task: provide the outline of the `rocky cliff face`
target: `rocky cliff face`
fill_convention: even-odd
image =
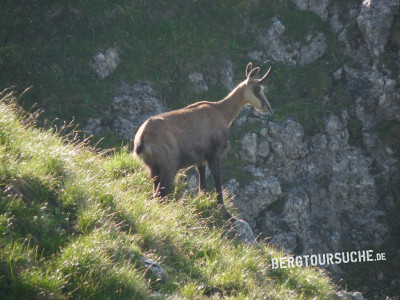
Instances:
[[[336,252],[345,248],[354,250],[363,249],[370,245],[379,246],[391,234],[384,215],[394,207],[397,195],[393,187],[399,183],[399,160],[398,146],[400,127],[400,92],[399,88],[400,48],[400,39],[391,33],[395,18],[398,17],[399,2],[395,0],[369,0],[347,3],[336,1],[292,0],[298,9],[313,11],[326,23],[342,48],[343,53],[351,57],[354,62],[351,66],[344,64],[330,75],[332,81],[344,83],[353,101],[353,105],[325,118],[317,133],[306,135],[302,126],[298,121],[289,119],[279,122],[271,122],[250,108],[245,108],[233,126],[234,131],[252,123],[261,124],[258,129],[247,132],[233,150],[235,156],[245,163],[244,169],[253,176],[251,181],[244,183],[237,178],[231,178],[225,186],[234,197],[234,203],[238,210],[238,215],[249,222],[255,233],[270,238],[270,242],[285,249],[287,253],[306,254]],[[327,50],[327,37],[323,32],[311,31],[300,41],[293,42],[283,36],[287,26],[276,16],[268,27],[260,29],[250,21],[246,34],[253,35],[259,45],[248,53],[248,59],[260,62],[269,59],[290,66],[306,65],[322,59]],[[146,117],[164,110],[161,100],[150,84],[142,82],[118,87],[108,119],[110,128],[126,138],[134,137],[135,130]],[[195,91],[201,92],[208,89],[207,76],[198,71],[187,74],[187,79]],[[232,62],[227,58],[224,76],[219,76],[220,84],[228,89],[233,87],[234,69]],[[337,100],[334,95],[326,94],[323,98],[333,105]],[[95,120],[89,129],[95,131],[105,120]],[[335,267],[333,271],[341,273],[340,267]],[[391,143],[391,134],[397,143]],[[195,185],[195,179],[191,178],[191,185]]]
[[[306,139],[302,128],[297,122],[289,119],[279,124],[270,122],[257,133],[249,133],[243,137],[239,152],[242,156],[246,155],[251,163],[246,168],[255,178],[248,185],[243,186],[233,178],[230,182],[229,188],[236,196],[234,201],[241,216],[249,222],[257,233],[263,233],[271,237],[271,242],[284,248],[288,253],[305,254],[334,252],[340,251],[345,243],[351,241],[355,249],[363,249],[372,242],[378,245],[387,237],[387,228],[378,219],[384,215],[384,208],[378,204],[379,200],[375,179],[371,172],[373,165],[373,159],[365,150],[349,145],[349,134],[347,128],[349,114],[345,111],[341,117],[331,115],[326,121],[322,132]],[[248,138],[256,140],[254,147],[249,147]],[[270,148],[268,154],[264,157],[264,148]]]
[[[103,113],[104,117],[100,118],[89,119],[87,125],[82,129],[85,131],[94,134],[105,129],[110,130],[116,133],[121,137],[125,139],[129,139],[133,138],[136,132],[142,124],[151,116],[162,113],[165,109],[164,105],[158,93],[150,82],[146,81],[139,81],[132,84],[122,81],[117,84],[115,88],[117,95],[113,98],[112,105],[107,111]]]
[[[394,146],[382,139],[376,129],[379,124],[390,122],[397,124],[396,131],[400,129],[398,125],[400,120],[399,59],[400,54],[398,41],[388,41],[394,17],[398,14],[399,1],[365,1],[357,5],[347,3],[347,10],[339,16],[336,1],[324,1],[315,7],[312,1],[294,1],[298,8],[313,10],[323,19],[330,23],[331,30],[336,33],[345,46],[343,50],[360,63],[359,69],[345,65],[332,74],[333,80],[344,81],[355,104],[350,110],[343,109],[339,115],[330,115],[325,121],[318,134],[306,137],[303,128],[298,122],[288,119],[279,123],[265,121],[261,130],[247,133],[240,141],[237,156],[248,163],[247,170],[254,176],[249,184],[243,185],[235,179],[231,179],[227,187],[235,197],[234,201],[240,215],[250,223],[256,233],[271,237],[271,243],[281,246],[289,253],[302,254],[337,252],[344,248],[363,249],[369,245],[379,246],[388,237],[389,229],[384,217],[386,212],[392,209],[397,197],[389,189],[399,183],[398,153]],[[306,64],[320,58],[326,49],[325,38],[321,33],[308,37],[305,45],[284,44],[279,37],[285,26],[276,18],[265,36],[260,39],[260,53],[289,65]],[[348,30],[355,16],[360,35],[357,43],[349,38]],[[359,143],[354,143],[354,123],[359,123]],[[393,53],[390,67],[383,61],[388,52]],[[255,121],[248,115],[237,124]],[[393,140],[399,137],[392,128]],[[341,272],[336,266],[334,271]]]

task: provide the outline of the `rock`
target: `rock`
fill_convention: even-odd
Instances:
[[[268,141],[263,141],[258,145],[257,150],[257,156],[263,158],[267,158],[270,152],[270,146]]]
[[[120,63],[121,62],[118,51],[116,48],[112,47],[108,49],[107,49],[105,53],[99,52],[98,52],[93,56],[91,64],[92,69],[101,80],[105,79],[108,76],[113,73]]]
[[[354,99],[355,103],[355,108],[354,113],[356,118],[361,122],[363,127],[364,143],[366,146],[370,145],[374,147],[379,144],[373,130],[376,124],[380,120],[393,120],[400,121],[400,94],[398,88],[398,81],[393,79],[388,76],[383,74],[373,67],[362,70],[356,70],[345,66],[344,69],[350,92]]]
[[[281,248],[288,254],[292,254],[294,253],[296,248],[297,248],[297,244],[296,239],[297,241],[296,235],[293,231],[288,233],[279,233],[274,235],[270,241],[270,243],[276,246],[277,247]]]
[[[255,220],[261,211],[262,211],[281,196],[282,192],[278,179],[273,176],[267,177],[263,170],[258,168],[252,167],[248,171],[252,172],[254,179],[246,186],[240,189],[239,193],[234,196],[236,196],[234,200],[235,205],[238,209],[238,215],[247,221],[254,225]]]
[[[339,119],[339,118],[333,115],[332,115],[326,120],[326,124],[325,131],[327,133],[328,141],[328,150],[331,152],[335,152],[339,151],[341,146],[346,145],[348,141],[349,135],[348,131],[344,127],[342,123]]]
[[[326,41],[324,34],[320,33],[317,34],[317,35],[312,38],[309,44],[301,46],[299,51],[300,55],[299,64],[303,65],[308,64],[313,62],[322,56],[325,52],[327,48],[327,44]]]
[[[222,85],[226,88],[226,90],[230,91],[234,89],[236,85],[235,86],[234,79],[234,72],[233,65],[232,61],[228,60],[225,60],[225,61],[222,65],[220,72],[220,81]]]
[[[274,18],[272,25],[267,31],[265,35],[258,36],[259,44],[264,47],[268,57],[275,61],[282,62],[290,66],[293,66],[297,64],[305,65],[313,62],[322,56],[325,52],[327,48],[326,38],[323,33],[309,34],[306,45],[298,42],[287,43],[283,38],[283,34],[285,31],[285,27],[279,19]]]
[[[266,35],[258,37],[259,43],[263,46],[267,53],[268,57],[269,57],[274,61],[287,63],[285,64],[289,65],[295,65],[296,63],[294,57],[299,54],[289,45],[287,45],[282,41],[281,37],[285,31],[285,27],[282,23],[278,18],[274,18],[271,26],[267,31]]]
[[[154,115],[162,113],[165,110],[157,92],[153,87],[151,83],[147,81],[140,81],[134,84],[130,84],[125,82],[120,82],[116,89],[118,94],[114,97],[111,110],[112,119],[111,122],[111,130],[117,132],[122,137],[126,139],[132,139],[140,126],[146,119]]]
[[[237,183],[233,188],[235,196],[234,201],[239,216],[248,222],[254,231],[271,237],[271,243],[284,248],[289,253],[303,254],[326,253],[342,249],[343,240],[350,239],[354,245],[354,249],[360,249],[368,245],[368,240],[379,243],[384,240],[388,232],[386,226],[379,221],[383,213],[382,208],[378,208],[376,180],[370,173],[371,158],[359,148],[349,145],[348,123],[351,116],[348,111],[343,111],[339,116],[331,115],[327,117],[320,133],[308,138],[304,137],[304,131],[300,124],[289,119],[279,123],[270,122],[263,127],[258,134],[249,132],[242,140],[238,152],[242,159],[248,158],[249,165],[244,168],[252,174],[252,180],[245,185]],[[282,181],[286,189],[281,188]]]
[[[292,0],[292,2],[294,2],[298,9],[303,10],[309,10],[314,12],[324,20],[324,21],[327,20],[328,14],[328,7],[331,1],[329,0]]]
[[[160,264],[154,260],[153,259],[149,259],[142,257],[141,262],[142,265],[145,269],[146,267],[146,272],[149,272],[156,277],[158,282],[164,283],[166,279],[166,274],[164,270]]]
[[[189,81],[192,83],[194,88],[197,93],[208,91],[209,88],[208,87],[204,79],[202,74],[198,72],[195,72],[188,75],[188,77]]]
[[[329,20],[332,31],[337,34],[343,31],[344,26],[343,25],[339,19],[339,15],[338,10],[336,5],[333,6],[333,11]]]
[[[268,126],[269,132],[269,140],[271,144],[273,151],[279,156],[283,155],[289,159],[295,160],[306,156],[308,152],[306,143],[304,140],[304,131],[302,127],[296,122],[289,119],[280,124],[269,122]]]
[[[87,123],[82,129],[92,134],[98,133],[101,129],[105,128],[114,132],[124,139],[132,139],[135,135],[137,130],[146,119],[154,115],[162,113],[165,109],[162,101],[159,96],[158,92],[154,89],[152,84],[147,81],[139,81],[133,84],[122,81],[115,86],[117,94],[113,99],[110,109],[103,112],[104,117],[102,119],[98,118],[94,119],[88,119]]]
[[[87,124],[82,129],[82,131],[87,132],[90,134],[94,134],[98,133],[101,129],[101,119],[99,118],[90,118],[87,120]]]
[[[192,174],[186,177],[187,185],[188,189],[192,191],[194,191],[198,190],[198,183],[197,176],[196,176]]]
[[[376,88],[381,91],[376,93],[378,100],[378,117],[387,120],[393,120],[400,121],[400,94],[398,90],[398,83],[394,80],[389,78],[385,78],[382,80],[382,84],[378,84],[381,86]]]
[[[235,238],[250,245],[254,245],[257,246],[258,244],[253,233],[253,231],[249,224],[246,221],[239,219],[234,222],[235,232]]]
[[[303,230],[311,225],[311,221],[309,217],[310,213],[310,201],[306,193],[303,189],[299,188],[294,188],[289,192],[287,196],[287,200],[284,205],[283,212],[283,221],[286,225],[291,231],[300,233]]]
[[[254,50],[248,53],[248,57],[253,61],[262,61],[263,53],[263,52],[258,50]]]
[[[248,133],[241,139],[240,144],[240,146],[239,155],[242,160],[246,162],[248,162],[254,164],[256,163],[257,145],[257,135],[254,133]]]
[[[232,178],[233,179],[229,179],[227,184],[224,186],[229,194],[229,197],[232,198],[239,193],[240,184],[239,183],[236,179]]]
[[[332,75],[334,79],[334,80],[338,81],[342,79],[343,72],[343,68],[341,68],[339,69],[332,74]]]
[[[360,292],[351,292],[343,291],[339,291],[335,293],[335,294],[338,300],[365,300],[365,299]]]
[[[366,45],[371,55],[377,57],[383,53],[385,47],[396,10],[398,5],[398,0],[364,0],[361,5],[361,10],[359,15],[357,18],[357,22],[364,39]]]
[[[261,137],[266,138],[268,136],[269,132],[268,128],[265,128],[265,127],[261,129],[259,133]]]
[[[168,294],[159,292],[152,292],[149,296],[150,299],[157,299],[162,300],[169,299],[172,297]]]

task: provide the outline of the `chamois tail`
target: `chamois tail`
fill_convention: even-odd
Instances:
[[[136,144],[135,142],[134,151],[135,155],[146,161],[151,160],[153,156],[153,152],[149,144],[150,143],[145,142],[144,139],[140,139]]]
[[[144,149],[144,142],[143,140],[141,141],[136,145],[135,146],[134,152],[135,152],[138,157],[143,151]]]

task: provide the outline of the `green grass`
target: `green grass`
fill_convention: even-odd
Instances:
[[[1,189],[0,224],[1,243],[0,290],[17,299],[33,293],[40,295],[64,295],[77,298],[112,294],[109,287],[86,288],[85,282],[112,281],[107,270],[110,260],[130,272],[120,271],[118,286],[122,298],[134,295],[148,295],[152,290],[189,298],[222,293],[226,296],[250,298],[262,295],[273,298],[302,298],[315,293],[292,279],[293,273],[268,271],[269,248],[262,249],[263,262],[253,257],[263,271],[252,272],[235,287],[223,283],[223,268],[217,254],[208,249],[207,239],[220,238],[234,249],[237,245],[226,238],[227,227],[217,209],[213,195],[199,197],[186,192],[184,184],[179,179],[170,203],[161,204],[150,200],[151,186],[140,165],[124,148],[113,153],[96,153],[75,140],[73,134],[64,139],[50,131],[22,127],[36,120],[22,121],[8,111],[3,113],[0,134],[0,183]],[[110,105],[115,92],[114,86],[121,79],[130,82],[144,79],[152,81],[169,108],[176,108],[202,99],[219,100],[229,92],[217,83],[221,61],[229,59],[233,62],[236,82],[242,79],[250,50],[261,49],[255,37],[265,31],[276,16],[285,26],[284,43],[303,42],[309,33],[324,32],[328,46],[323,58],[305,66],[290,67],[277,63],[268,83],[267,96],[275,111],[272,122],[292,117],[303,126],[306,136],[310,136],[324,128],[323,119],[331,114],[339,115],[344,108],[352,110],[352,101],[344,81],[335,82],[331,74],[344,65],[353,66],[354,62],[343,54],[341,44],[325,22],[312,12],[297,10],[293,4],[275,0],[262,1],[256,4],[234,0],[212,1],[109,1],[105,0],[65,2],[60,0],[40,1],[5,0],[0,3],[0,89],[16,84],[18,91],[33,86],[19,101],[28,111],[34,103],[45,110],[39,123],[46,119],[76,120],[84,126],[88,117],[99,117]],[[107,243],[122,237],[123,252],[100,251],[88,261],[90,271],[67,275],[62,267],[63,251],[72,245],[80,250],[91,240]],[[122,62],[113,75],[100,82],[89,66],[92,55],[115,45],[119,48]],[[251,174],[242,171],[243,164],[230,151],[224,162],[223,179],[238,178],[242,184],[251,179]],[[160,260],[168,273],[168,281],[162,285],[154,280],[138,262],[142,255]],[[392,142],[399,126],[393,122],[382,122],[376,126],[376,133],[398,153],[398,144]],[[113,133],[105,129],[90,142],[104,149],[127,144]],[[186,77],[192,70],[201,71],[210,89],[200,95],[196,94]],[[259,132],[261,126],[258,122],[241,128],[232,127],[231,144],[234,150],[245,131]],[[362,147],[359,122],[349,121],[350,145]],[[395,18],[389,40],[395,43],[398,36],[399,18]],[[354,41],[361,36],[355,22],[348,30]],[[235,259],[245,252],[223,248],[217,251],[229,251]],[[135,282],[136,290],[124,285],[124,280]],[[211,279],[213,263],[220,277]],[[20,111],[13,103],[1,109]],[[381,59],[388,65],[393,55],[389,54]],[[397,218],[394,212],[390,220],[398,228]],[[235,274],[247,274],[241,266]],[[36,270],[32,277],[25,276],[31,269]],[[315,292],[322,298],[330,292]],[[246,27],[255,24],[254,33]],[[104,273],[96,271],[104,264]],[[339,14],[344,6],[338,2]]]
[[[112,153],[95,151],[84,143],[73,139],[73,134],[64,137],[52,130],[45,130],[32,126],[28,115],[19,108],[13,95],[4,95],[0,104],[0,270],[0,293],[3,299],[40,298],[146,299],[155,291],[172,297],[189,299],[219,296],[232,299],[299,299],[313,297],[321,299],[333,298],[334,286],[327,275],[317,269],[305,268],[271,270],[271,257],[280,257],[282,253],[264,244],[259,248],[243,245],[230,236],[230,225],[225,222],[217,207],[215,195],[211,194],[200,196],[187,194],[183,180],[178,180],[173,195],[165,203],[151,198],[152,186],[138,161],[123,148]],[[166,280],[162,283],[140,263],[142,257],[154,259],[162,265],[166,272]]]

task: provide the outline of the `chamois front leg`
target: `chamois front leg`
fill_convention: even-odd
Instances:
[[[199,193],[203,193],[206,192],[206,185],[205,172],[206,166],[202,164],[198,164],[197,166],[196,164],[196,168],[198,172],[199,176]]]
[[[222,192],[221,180],[220,175],[220,158],[218,157],[214,157],[207,161],[210,168],[212,175],[213,175],[214,183],[217,195],[217,200],[220,207],[223,212],[227,218],[227,219],[231,221],[232,223],[236,221],[230,213],[229,213],[224,204]]]

